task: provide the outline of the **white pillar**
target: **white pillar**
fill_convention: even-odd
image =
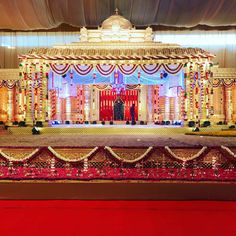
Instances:
[[[69,95],[67,98],[66,96],[66,119],[67,121],[71,121],[71,100]]]
[[[32,109],[33,111],[32,106],[32,87],[31,80],[29,80],[27,81],[28,85],[26,88],[27,91],[26,96],[26,117],[25,117],[27,125],[28,124],[32,124],[33,122],[32,116],[33,114]]]
[[[89,85],[85,85],[84,88],[84,99],[85,97],[84,104],[84,109],[85,121],[90,121],[90,102],[91,98],[90,96],[91,94],[90,87]]]
[[[147,116],[146,118],[148,122],[153,122],[153,93],[152,95],[153,91],[153,86],[149,85],[147,87],[147,94],[146,98],[147,97],[146,101],[147,107]]]
[[[148,104],[147,97],[147,88],[148,90],[147,86],[143,85],[142,85],[139,91],[138,98],[138,120],[143,121],[148,121],[148,117],[149,115],[152,116],[152,113],[152,111],[149,113],[151,113],[151,114],[147,114],[150,112],[148,112],[147,113],[148,109],[148,108],[146,104]]]
[[[167,96],[165,96],[165,109],[164,120],[168,121],[170,118],[170,104],[169,97]]]
[[[226,122],[230,123],[231,121],[232,123],[232,87],[228,87],[228,89],[226,86],[225,90],[226,88],[226,102],[225,100],[226,104]]]
[[[180,120],[179,113],[180,115],[180,107],[179,100],[180,100],[178,96],[178,94],[174,99],[174,120]]]
[[[90,88],[90,119],[93,121],[98,121],[99,119],[99,90],[94,86]]]
[[[224,104],[223,97],[223,90],[222,86],[218,86],[220,87],[213,88],[213,100],[212,102],[214,110],[214,114],[211,118],[211,121],[214,123],[216,123],[220,121],[224,121],[223,102]]]

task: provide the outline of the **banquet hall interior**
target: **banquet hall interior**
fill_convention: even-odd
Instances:
[[[0,217],[0,235],[160,235],[233,235],[236,231],[233,220],[236,215],[236,55],[236,0],[35,0],[1,0],[0,5],[0,207],[2,213]]]

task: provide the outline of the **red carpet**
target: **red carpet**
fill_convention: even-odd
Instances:
[[[168,201],[80,201],[76,200],[70,201],[22,201],[2,200],[0,203],[0,235],[6,236],[9,235],[22,235],[26,236],[45,235],[59,236],[60,235],[66,236],[75,235],[103,235],[129,235],[158,235],[162,236],[169,235],[173,236],[180,235],[200,235],[209,235],[236,235],[236,226],[235,222],[236,216],[236,202],[222,202],[192,201],[186,202]]]

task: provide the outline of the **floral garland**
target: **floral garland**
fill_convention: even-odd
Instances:
[[[140,65],[140,68],[146,73],[150,75],[157,73],[162,65],[163,64],[155,64],[151,69],[149,68],[144,64],[145,65]]]
[[[89,153],[78,159],[70,159],[66,158],[62,155],[58,153],[50,146],[49,145],[48,150],[59,159],[64,161],[71,162],[77,162],[88,158],[95,153],[98,149],[98,147],[93,148]]]
[[[8,89],[12,89],[17,86],[18,86],[18,81],[5,80],[1,80],[3,81],[0,81],[0,88],[4,86],[8,88]]]
[[[166,71],[170,74],[176,74],[183,68],[183,64],[181,63],[179,64],[177,64],[176,68],[172,68],[167,64],[162,64],[162,65]]]
[[[107,65],[108,68],[106,69],[103,68],[101,64],[100,66],[99,63],[96,67],[97,70],[101,75],[106,76],[110,76],[111,74],[115,69],[115,65],[108,65],[110,66]]]
[[[194,103],[194,85],[195,87],[194,80],[194,73],[193,64],[191,61],[189,68],[189,76],[190,80],[189,78],[190,83],[188,87],[189,87],[189,109],[186,109],[190,111],[190,119],[191,121],[194,117],[195,104]]]
[[[49,63],[49,65],[53,72],[54,72],[59,75],[63,75],[67,73],[67,72],[70,68],[71,65],[70,64],[60,65]]]
[[[233,152],[227,147],[222,145],[221,148],[224,150],[229,154],[235,158],[236,158],[236,154]]]
[[[201,119],[206,119],[206,98],[207,100],[205,92],[206,87],[204,83],[205,78],[205,74],[204,72],[205,70],[204,65],[202,62],[199,67],[200,69],[200,94],[199,109],[198,107],[199,114]]]
[[[18,159],[8,155],[1,150],[0,149],[0,154],[9,161],[24,161],[29,159],[39,151],[38,147],[37,149],[36,149],[32,152],[26,156],[21,159]]]
[[[165,146],[165,148],[171,156],[179,160],[184,161],[189,161],[199,157],[201,155],[206,151],[207,147],[202,147],[200,151],[191,157],[187,158],[182,158],[177,155],[167,146]]]
[[[139,65],[130,65],[126,67],[127,66],[122,65],[118,65],[118,67],[121,73],[123,73],[125,75],[129,75],[133,74],[136,70],[138,66]]]
[[[154,147],[149,147],[143,154],[135,159],[131,160],[129,160],[122,158],[113,151],[111,147],[105,146],[104,149],[109,151],[110,154],[117,159],[122,162],[130,163],[134,163],[142,159],[148,155],[149,153],[153,148]]]
[[[106,65],[107,68],[104,68],[102,64],[97,64],[96,66],[90,65],[83,65],[77,64],[79,65],[71,64],[62,64],[60,65],[52,63],[48,63],[52,71],[59,75],[63,75],[67,73],[69,69],[73,67],[77,74],[82,75],[86,75],[90,73],[93,68],[95,69],[96,68],[99,73],[104,76],[108,76],[112,74],[115,69],[115,65]],[[177,63],[175,68],[171,68],[168,64],[155,64],[150,68],[145,64],[139,66],[135,64],[126,66],[124,65],[118,65],[119,70],[124,74],[127,75],[133,74],[138,67],[140,68],[146,73],[150,75],[157,73],[160,69],[162,67],[170,74],[176,74],[182,69],[183,65],[182,63],[178,64]]]
[[[105,85],[101,84],[97,84],[93,86],[95,87],[99,90],[111,89],[111,86],[110,85],[106,85],[105,83]]]
[[[83,66],[86,68],[84,70],[83,67],[80,65],[73,65],[74,68],[77,73],[77,74],[81,75],[85,75],[89,74],[92,70],[93,69],[93,65],[87,65]]]

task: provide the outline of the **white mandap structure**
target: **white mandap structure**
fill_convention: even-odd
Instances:
[[[52,121],[56,120],[68,123],[82,123],[86,121],[113,121],[120,122],[130,120],[130,106],[135,103],[135,115],[137,121],[152,122],[178,122],[191,121],[232,122],[236,122],[236,70],[214,68],[211,59],[215,56],[199,48],[183,48],[176,44],[166,44],[153,41],[153,33],[151,28],[142,29],[135,29],[130,22],[116,12],[116,13],[104,21],[101,26],[94,30],[87,29],[83,27],[80,32],[80,41],[66,45],[59,45],[52,48],[37,48],[29,51],[27,55],[19,55],[20,62],[18,72],[14,70],[0,70],[0,120],[7,122],[25,120],[28,124],[37,121]],[[7,76],[3,76],[4,72]]]

